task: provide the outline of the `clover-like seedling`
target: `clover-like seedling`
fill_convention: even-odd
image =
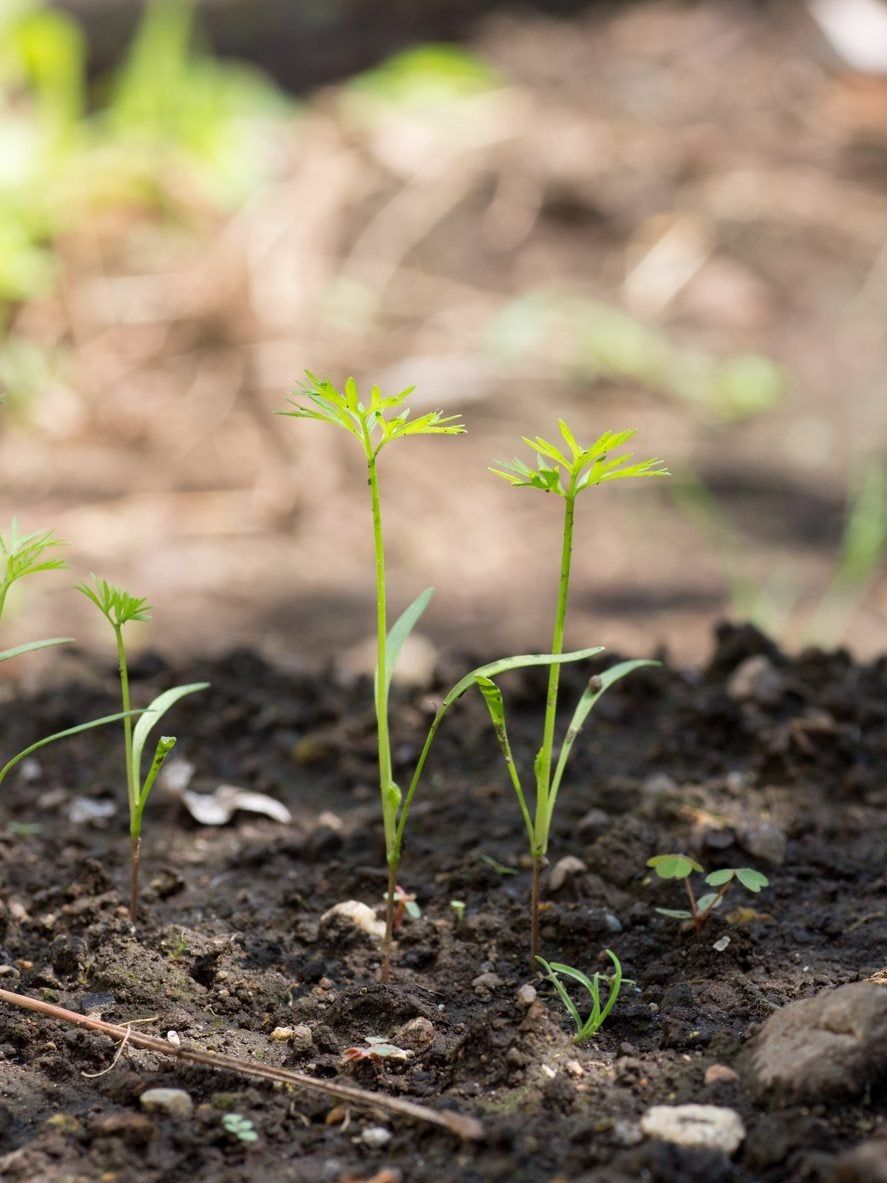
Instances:
[[[342,1063],[351,1064],[368,1060],[372,1062],[381,1062],[386,1060],[397,1061],[406,1061],[412,1056],[412,1052],[391,1043],[379,1036],[367,1036],[363,1046],[357,1045],[346,1048],[342,1054]]]
[[[124,755],[130,822],[131,855],[130,874],[130,921],[135,924],[138,910],[139,874],[143,812],[160,771],[177,741],[175,736],[162,736],[158,741],[146,775],[142,778],[142,759],[145,744],[151,731],[167,711],[184,696],[207,688],[208,683],[202,682],[172,688],[157,696],[140,714],[138,722],[133,726],[127,657],[123,634],[125,626],[132,622],[146,622],[150,620],[150,607],[145,599],[133,596],[125,590],[93,576],[93,585],[83,583],[76,588],[95,605],[111,626],[115,636],[123,711]]]
[[[623,982],[621,963],[613,951],[607,948],[606,953],[614,964],[614,971],[611,976],[595,973],[591,979],[579,970],[561,963],[550,963],[537,955],[536,960],[545,968],[547,980],[551,981],[576,1028],[576,1034],[573,1040],[574,1044],[581,1044],[594,1036],[610,1014],[618,998]],[[579,982],[587,991],[591,1000],[591,1010],[584,1019],[560,979],[560,974]],[[608,982],[608,993],[605,1003],[601,1001],[601,981]]]
[[[659,878],[683,880],[691,910],[656,908],[657,912],[667,917],[692,921],[697,935],[701,933],[705,924],[716,908],[720,906],[730,885],[734,880],[751,892],[757,893],[770,884],[766,875],[751,868],[725,868],[706,874],[703,867],[693,859],[683,854],[667,854],[655,856],[647,861],[647,865],[653,869]],[[690,879],[693,873],[705,874],[706,885],[718,889],[697,898]]]
[[[0,532],[0,618],[3,613],[10,588],[21,579],[38,573],[64,569],[67,565],[64,560],[51,552],[65,545],[51,530],[45,530],[24,534],[20,532],[17,520],[13,519],[5,536]],[[123,716],[118,713],[71,727],[36,741],[7,761],[0,769],[0,783],[19,762],[44,746],[75,734],[119,720]],[[0,663],[41,649],[74,642],[71,637],[57,637],[25,643],[0,652]]]
[[[409,809],[439,727],[451,706],[481,679],[493,677],[508,670],[577,661],[600,651],[595,648],[566,653],[518,655],[491,662],[469,672],[444,696],[434,716],[405,794],[393,779],[389,713],[390,686],[397,659],[406,640],[427,608],[434,589],[423,590],[388,630],[387,615],[387,587],[380,490],[377,462],[380,453],[388,444],[409,436],[462,433],[465,429],[455,416],[433,411],[411,418],[407,400],[413,388],[408,388],[393,396],[385,396],[374,386],[367,400],[361,398],[354,380],[349,378],[340,392],[331,381],[307,373],[307,382],[290,401],[291,409],[279,413],[293,418],[315,420],[344,429],[360,443],[366,464],[373,526],[376,579],[376,663],[374,693],[378,743],[379,780],[388,873],[386,900],[386,926],[380,978],[388,981],[396,911],[396,888]]]
[[[634,429],[603,433],[589,448],[581,446],[565,420],[557,420],[564,445],[556,445],[540,437],[523,439],[536,456],[535,467],[517,458],[490,469],[515,487],[536,489],[562,497],[564,504],[560,575],[551,648],[553,654],[562,654],[569,592],[576,497],[586,489],[614,480],[669,476],[668,471],[656,457],[634,462],[631,453],[614,454],[636,434]],[[637,660],[620,663],[592,679],[576,706],[554,767],[554,745],[561,664],[550,663],[542,742],[534,762],[535,790],[534,817],[531,813],[507,736],[502,693],[490,676],[476,677],[476,683],[486,702],[525,824],[533,866],[530,911],[531,965],[538,952],[539,902],[541,878],[557,796],[573,744],[596,702],[610,686],[641,666],[659,664],[653,661]],[[591,654],[603,651],[599,647],[587,653]]]
[[[226,1132],[242,1143],[247,1144],[255,1143],[258,1139],[258,1135],[251,1120],[238,1113],[226,1113],[222,1119],[222,1125]]]

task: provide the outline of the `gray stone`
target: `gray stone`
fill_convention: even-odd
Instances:
[[[392,1138],[392,1132],[385,1127],[379,1126],[371,1126],[364,1129],[361,1135],[361,1140],[364,1144],[373,1149],[379,1149],[388,1144]]]
[[[147,1112],[151,1113],[158,1112],[175,1119],[185,1119],[190,1117],[193,1111],[194,1105],[192,1100],[188,1093],[181,1089],[162,1087],[148,1089],[140,1095],[140,1106]]]
[[[775,706],[781,701],[786,685],[784,676],[765,655],[758,654],[747,658],[738,666],[729,679],[727,685],[727,693],[733,698],[740,701],[753,701],[765,706]]]
[[[820,992],[815,996],[788,1004],[767,1019],[744,1058],[744,1069],[752,1088],[758,1096],[780,1104],[815,1102],[856,1096],[887,1073],[887,987],[873,982],[859,982]]]
[[[708,1105],[688,1104],[677,1106],[654,1106],[643,1115],[640,1122],[640,1129],[646,1136],[688,1147],[701,1147],[722,1151],[728,1155],[733,1154],[745,1138],[745,1128],[738,1114],[730,1108]]]
[[[586,864],[576,856],[569,855],[561,858],[553,867],[549,876],[548,886],[551,893],[556,893],[570,880],[583,873],[587,870]]]
[[[782,865],[785,859],[787,843],[786,833],[774,823],[769,821],[760,821],[740,829],[737,836],[740,845],[748,853],[762,861],[774,866]]]

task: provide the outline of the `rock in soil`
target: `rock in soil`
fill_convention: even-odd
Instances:
[[[871,982],[856,982],[788,1004],[769,1017],[754,1041],[747,1060],[748,1081],[758,1096],[776,1104],[811,1102],[857,1096],[880,1078],[887,1076],[887,987]]]
[[[193,1101],[188,1093],[183,1090],[175,1088],[158,1087],[149,1089],[140,1095],[140,1103],[143,1109],[148,1113],[157,1112],[176,1119],[181,1120],[191,1117],[194,1107]]]
[[[649,1137],[687,1147],[700,1147],[722,1151],[729,1156],[736,1151],[745,1137],[745,1128],[739,1115],[732,1109],[710,1105],[689,1104],[677,1106],[654,1106],[645,1113],[640,1122],[640,1130]]]

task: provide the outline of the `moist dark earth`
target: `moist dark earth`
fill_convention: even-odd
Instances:
[[[549,873],[568,854],[583,864],[555,890],[545,883],[543,955],[590,972],[606,969],[605,947],[614,949],[631,981],[599,1035],[578,1048],[552,987],[529,969],[526,912],[529,878],[520,818],[482,702],[468,695],[444,723],[411,819],[401,880],[423,911],[400,928],[392,983],[379,984],[380,942],[346,923],[319,922],[326,909],[347,899],[381,910],[385,884],[369,683],[268,664],[247,650],[177,669],[151,654],[135,663],[132,686],[140,704],[169,685],[206,678],[212,689],[181,703],[164,724],[181,737],[175,755],[195,766],[190,789],[209,792],[223,782],[267,793],[290,808],[291,825],[242,812],[222,827],[198,826],[171,785],[159,786],[146,814],[141,921],[134,932],[126,910],[128,844],[120,736],[112,728],[44,749],[2,788],[0,951],[4,987],[116,1022],[148,1019],[139,1029],[231,1055],[253,1058],[478,1116],[487,1130],[483,1142],[464,1146],[444,1132],[274,1085],[170,1061],[127,1047],[111,1071],[115,1047],[106,1037],[0,1006],[0,1178],[11,1181],[158,1183],[175,1180],[437,1183],[444,1181],[726,1183],[884,1178],[871,1154],[868,1175],[841,1166],[842,1156],[884,1133],[885,1084],[876,1071],[843,1101],[799,1105],[755,1093],[746,1068],[748,1041],[778,1007],[832,987],[884,976],[887,923],[884,808],[887,801],[887,658],[860,666],[845,652],[808,651],[790,659],[751,628],[723,625],[704,669],[644,668],[607,692],[578,743],[553,826]],[[84,656],[77,679],[24,697],[6,690],[4,750],[115,708],[114,669]],[[682,906],[681,884],[651,881],[646,859],[676,849],[692,854],[708,869],[750,865],[766,872],[771,884],[757,897],[735,888],[699,937],[653,909]],[[734,1155],[644,1138],[637,1125],[650,1106],[692,1102],[729,1107],[743,1119],[746,1136]],[[470,667],[469,658],[446,657],[426,688],[397,694],[393,714],[398,774],[405,781],[440,693]],[[539,741],[545,676],[535,671],[505,680],[513,747],[526,768]],[[196,1104],[191,1118],[143,1114],[139,1094],[160,1084],[185,1089]],[[405,1060],[363,1061],[347,1073],[342,1052],[380,1036],[410,1052]],[[596,665],[564,668],[564,703],[575,701]],[[252,1121],[259,1140],[241,1144],[221,1123],[232,1111]],[[117,806],[112,816],[82,821],[84,802]],[[270,1039],[278,1027],[297,1028],[295,1040]]]

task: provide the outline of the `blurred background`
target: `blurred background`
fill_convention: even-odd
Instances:
[[[637,426],[637,453],[666,459],[674,479],[599,488],[580,501],[568,641],[645,655],[663,641],[681,661],[703,656],[716,618],[751,618],[787,645],[846,643],[864,657],[887,646],[887,7],[881,1],[617,0],[171,0],[0,0],[0,522],[57,531],[78,579],[93,571],[152,601],[155,619],[131,639],[179,654],[251,644],[276,657],[356,662],[373,625],[372,549],[362,461],[349,436],[317,424],[274,418],[304,370],[392,390],[416,384],[416,405],[464,414],[469,436],[407,441],[382,457],[393,611],[433,584],[438,594],[423,626],[437,648],[511,652],[547,646],[559,559],[561,503],[497,481],[486,465],[519,452],[521,434],[552,434],[561,415],[588,441],[605,430]],[[102,622],[62,572],[18,585],[3,625],[7,643],[64,632],[106,647]]]

